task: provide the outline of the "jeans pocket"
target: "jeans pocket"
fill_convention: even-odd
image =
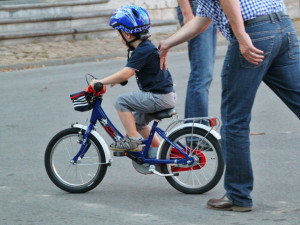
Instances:
[[[266,37],[258,38],[256,39],[252,39],[252,42],[254,46],[258,49],[263,51],[265,53],[263,54],[264,58],[263,61],[258,64],[257,65],[252,63],[245,59],[243,55],[240,52],[240,62],[242,67],[245,68],[256,68],[261,66],[268,62],[268,60],[271,54],[273,48],[275,36],[270,36]]]
[[[288,36],[289,50],[288,49],[289,58],[294,59],[300,59],[300,53],[299,40],[298,40],[296,32],[288,32],[287,35]]]

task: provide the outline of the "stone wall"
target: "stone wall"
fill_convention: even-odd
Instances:
[[[132,4],[135,5],[140,5],[146,8],[149,12],[151,16],[151,18],[156,19],[160,18],[162,19],[166,18],[171,19],[176,19],[176,13],[174,9],[177,5],[177,0],[121,0],[123,1],[115,0],[110,0],[110,1],[107,5],[107,7],[111,9],[120,7],[122,5]],[[284,0],[288,12],[292,19],[300,18],[300,0]]]
[[[116,9],[124,5],[139,5],[145,8],[146,8],[149,13],[152,20],[153,20],[176,19],[176,13],[175,8],[177,5],[177,0],[121,0],[123,1],[115,0],[110,0],[106,7],[112,9]]]
[[[152,26],[151,31],[153,33],[168,31],[175,31],[177,27],[175,8],[177,1],[171,0],[134,1],[100,0],[44,0],[30,0],[28,1],[16,0],[5,1],[6,4],[0,1],[0,46],[17,44],[22,43],[52,41],[89,39],[91,39],[110,36],[115,33],[108,25],[108,21],[114,11],[122,5],[129,4],[134,4],[143,5],[150,12]]]
[[[176,19],[176,14],[174,10],[174,9],[177,5],[177,0],[154,0],[150,1],[142,0],[125,0],[121,1],[117,0],[110,0],[110,1],[107,6],[111,8],[111,9],[120,7],[122,5],[140,5],[144,7],[148,10],[151,15],[151,18],[155,19],[162,18]],[[288,12],[291,17],[291,18],[295,19],[296,18],[300,18],[300,0],[284,0]]]
[[[144,7],[153,13],[152,17],[157,18],[162,17],[173,18],[171,17],[176,18],[176,15],[173,9],[177,6],[177,0],[121,0],[123,1],[115,0],[110,0],[109,4],[108,4],[110,8],[117,8],[121,6],[122,5],[131,4],[140,5]],[[300,0],[284,0],[287,10],[292,19],[299,18],[300,20]],[[167,11],[165,10],[168,9]]]
[[[176,12],[177,0],[25,0],[8,0],[4,1],[0,1],[0,45],[6,45],[32,42],[68,40],[73,40],[102,37],[110,35],[111,29],[108,25],[109,19],[114,10],[121,6],[130,4],[135,5],[140,5],[146,8],[150,15],[152,22],[151,33],[169,31],[175,31],[177,28],[177,19]],[[300,18],[300,0],[284,0],[286,4],[288,12],[293,19]]]

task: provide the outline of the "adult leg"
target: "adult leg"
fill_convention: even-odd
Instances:
[[[224,179],[224,187],[226,191],[226,195],[235,205],[245,207],[252,206],[252,199],[250,194],[253,188],[253,175],[250,154],[250,139],[249,141],[251,112],[257,90],[260,83],[271,70],[275,61],[280,55],[280,49],[282,45],[282,39],[281,35],[282,31],[277,24],[270,21],[266,21],[263,23],[259,23],[246,26],[246,31],[250,36],[255,47],[264,52],[264,60],[259,65],[255,65],[249,62],[240,54],[238,42],[234,39],[230,44],[224,64],[222,74],[222,97],[221,114],[222,118],[221,139],[222,150],[226,164],[226,169]]]
[[[269,70],[267,75],[264,77],[264,81],[283,101],[296,115],[300,120],[300,53],[299,40],[297,36],[296,32],[290,19],[288,18],[282,18],[282,22],[279,22],[282,31],[281,38],[282,42],[280,51],[278,55],[274,60]]]
[[[253,174],[250,156],[249,141],[249,126],[251,118],[251,112],[257,89],[262,79],[278,94],[295,113],[299,118],[299,58],[297,63],[282,58],[282,49],[287,47],[287,42],[292,43],[291,38],[291,34],[295,34],[293,30],[288,30],[290,25],[280,27],[281,19],[274,21],[266,21],[246,26],[246,31],[250,36],[255,47],[264,51],[264,60],[258,65],[252,64],[243,58],[240,53],[237,41],[233,40],[230,44],[224,63],[222,74],[222,100],[221,113],[222,117],[221,140],[222,149],[226,165],[226,169],[224,179],[224,187],[226,191],[226,197],[219,199],[213,199],[208,202],[208,206],[212,206],[220,209],[220,205],[225,207],[234,205],[244,207],[251,207],[253,203],[250,194],[253,188]],[[299,57],[299,45],[293,41],[292,47],[288,47],[290,51],[289,57]],[[283,70],[280,67],[287,64],[291,64]],[[292,81],[297,84],[291,85]],[[282,60],[282,64],[278,63]],[[284,70],[292,70],[285,72]]]
[[[221,135],[221,143],[225,161],[226,167],[224,178],[224,187],[226,191],[226,196],[234,205],[244,207],[252,207],[252,198],[250,194],[253,188],[253,174],[250,153],[250,129],[251,113],[257,90],[261,82],[269,67],[268,58],[262,65],[256,66],[247,63],[245,59],[241,59],[238,42],[235,40],[230,43],[224,63],[222,74],[222,92],[221,115],[222,120]],[[260,43],[262,51],[266,51],[270,44],[268,39]]]
[[[188,50],[190,65],[190,74],[188,83],[187,90],[185,105],[185,118],[192,117],[204,117],[208,116],[208,108],[209,88],[212,80],[214,65],[215,52],[216,48],[217,32],[217,26],[212,23],[205,31],[188,42]],[[182,26],[183,24],[183,19],[179,6],[177,12],[179,21]],[[192,9],[195,15],[197,7],[196,1],[190,1]]]
[[[214,67],[215,49],[216,44],[217,30],[216,26],[212,23],[207,29],[207,30],[188,42],[188,46],[190,65],[191,70],[188,83],[187,90],[185,108],[185,118],[192,117],[204,117],[208,116],[209,87],[212,81],[213,71]]]

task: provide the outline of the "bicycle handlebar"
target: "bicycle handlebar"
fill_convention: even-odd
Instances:
[[[126,80],[122,82],[119,84],[123,86],[127,85],[128,81],[129,80]]]
[[[94,84],[94,90],[97,92],[102,91],[103,87],[103,84],[100,82],[98,82]],[[123,86],[127,85],[128,81],[129,80],[126,80],[122,82],[119,84]]]
[[[100,82],[98,82],[94,84],[94,89],[97,93],[98,92],[102,91],[103,87],[103,84]]]
[[[107,87],[100,82],[98,82],[94,84],[94,88],[93,88],[96,93],[95,94],[100,92],[104,92],[105,94],[106,88]],[[128,83],[127,79],[126,81],[121,82],[120,85],[124,86]]]

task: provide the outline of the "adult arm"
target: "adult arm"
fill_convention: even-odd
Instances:
[[[221,6],[225,14],[229,20],[232,30],[239,44],[239,47],[242,55],[250,62],[254,64],[258,64],[259,62],[263,61],[264,56],[262,55],[263,53],[264,52],[258,49],[254,46],[250,37],[246,32],[243,19],[242,18],[241,10],[240,7],[239,0],[219,0]]]
[[[167,39],[162,41],[161,42],[159,46],[160,54],[160,66],[162,70],[164,66],[167,70],[167,55],[170,48],[187,41],[193,38],[202,32],[205,31],[210,24],[211,23],[211,19],[207,17],[200,17],[196,16],[190,21],[182,27],[174,34]]]
[[[188,0],[178,0],[178,4],[181,10],[183,17],[183,23],[185,24],[191,20],[195,17],[193,13],[192,8],[190,4],[190,1]]]

